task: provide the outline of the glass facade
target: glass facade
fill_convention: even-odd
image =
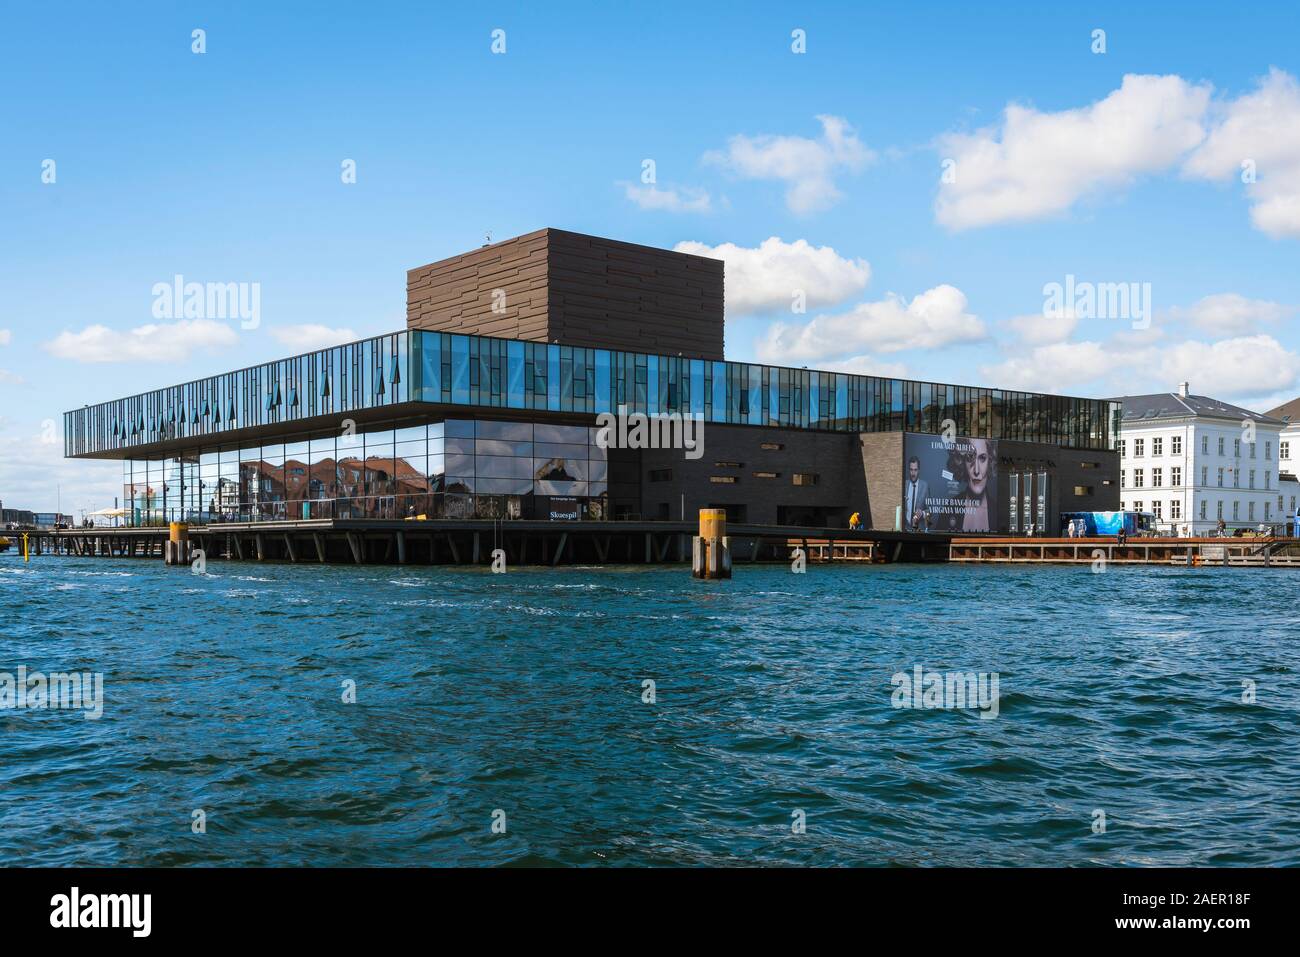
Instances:
[[[396,427],[373,426],[356,434],[317,433],[291,443],[282,441],[203,446],[193,455],[123,461],[123,496],[127,524],[139,526],[169,522],[272,521],[332,518],[548,518],[553,507],[576,509],[582,518],[605,518],[607,498],[607,451],[595,444],[596,428],[535,423],[451,419],[424,425]]]
[[[478,408],[587,415],[619,411],[698,415],[707,422],[832,432],[941,432],[947,419],[962,436],[1034,442],[1081,449],[1110,450],[1118,433],[1118,402],[750,364],[635,353],[426,331],[402,331],[80,409],[65,414],[65,454],[123,457],[127,522],[437,517],[602,517],[608,509],[608,462],[590,427],[522,421],[532,415],[477,421],[454,410]]]
[[[707,422],[846,432],[941,432],[945,419],[953,421],[957,435],[1027,441],[1084,449],[1111,449],[1118,432],[1119,402],[741,363],[645,354],[425,331],[404,331],[77,410],[65,414],[65,455],[111,454],[184,438],[204,439],[244,429],[291,424],[300,420],[411,403],[593,414],[627,408],[629,412],[701,414]]]

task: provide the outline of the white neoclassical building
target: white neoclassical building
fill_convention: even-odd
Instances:
[[[1121,509],[1153,513],[1160,531],[1181,535],[1213,533],[1221,519],[1229,532],[1239,527],[1256,528],[1262,523],[1281,526],[1295,514],[1295,503],[1286,500],[1296,492],[1294,480],[1285,489],[1280,479],[1281,435],[1285,422],[1213,398],[1191,394],[1185,381],[1176,392],[1116,398],[1123,405],[1120,434],[1121,470]],[[1293,443],[1289,454],[1300,453]]]
[[[1300,397],[1272,409],[1265,414],[1284,422],[1279,438],[1279,465],[1281,473],[1281,507],[1292,517],[1292,534],[1300,534],[1296,526],[1300,516],[1296,511],[1300,504],[1300,421]]]

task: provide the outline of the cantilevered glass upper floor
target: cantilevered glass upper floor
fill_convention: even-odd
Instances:
[[[409,329],[74,410],[65,414],[65,455],[126,458],[156,449],[238,442],[248,430],[294,432],[296,423],[319,429],[320,419],[414,405],[525,410],[576,415],[619,411],[698,415],[710,423],[846,432],[942,432],[944,420],[952,420],[958,435],[1045,443],[1074,448],[1110,450],[1118,433],[1118,402],[728,361],[709,360]]]

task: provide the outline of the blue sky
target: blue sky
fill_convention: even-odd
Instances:
[[[253,4],[9,5],[0,8],[0,291],[0,497],[9,507],[102,507],[118,492],[115,466],[61,461],[44,422],[73,407],[317,347],[331,336],[368,335],[403,326],[405,269],[549,224],[658,246],[696,243],[729,260],[729,357],[907,374],[934,380],[1098,395],[1168,390],[1187,377],[1194,391],[1264,408],[1300,393],[1296,306],[1300,303],[1300,55],[1300,11],[1188,3],[1133,12],[1123,4],[671,4]],[[152,287],[181,273],[190,281],[259,283],[260,326],[183,325],[154,317]],[[1150,328],[1130,315],[1044,314],[1044,286],[1067,278],[1150,288]],[[341,182],[343,160],[357,161],[357,183]],[[206,30],[206,53],[191,52],[193,29]],[[505,30],[505,54],[492,53],[492,30]],[[792,52],[793,30],[806,31],[806,53]],[[643,160],[654,160],[655,183],[642,182]],[[1095,29],[1105,30],[1105,53],[1093,53]],[[41,182],[46,159],[54,159],[55,182]],[[1255,182],[1241,181],[1243,161],[1254,163]],[[790,310],[800,290],[808,311]]]

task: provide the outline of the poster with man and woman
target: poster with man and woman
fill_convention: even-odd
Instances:
[[[997,531],[996,440],[955,436],[950,442],[937,435],[907,433],[904,438],[903,524],[906,531]]]

